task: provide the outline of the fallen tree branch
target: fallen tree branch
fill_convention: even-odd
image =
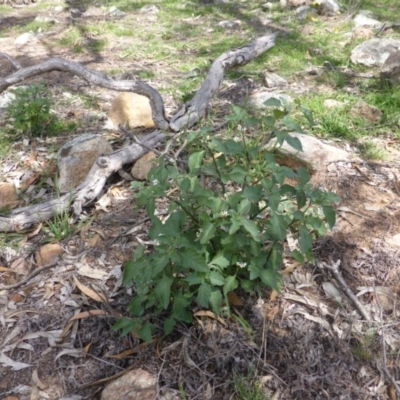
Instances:
[[[156,127],[165,130],[170,129],[177,132],[184,127],[193,127],[205,114],[206,109],[212,97],[220,88],[227,70],[237,66],[243,66],[274,46],[277,33],[273,33],[255,40],[237,49],[225,52],[214,61],[206,78],[201,87],[192,100],[183,105],[175,114],[169,122],[165,115],[163,99],[157,90],[145,83],[140,81],[121,80],[117,81],[102,73],[88,69],[78,63],[58,58],[52,58],[40,64],[24,68],[20,67],[19,63],[6,54],[0,52],[0,56],[9,60],[18,71],[0,80],[0,93],[9,87],[30,78],[47,72],[56,71],[68,72],[82,78],[92,84],[112,90],[137,93],[148,97],[151,104],[153,119]]]
[[[96,199],[102,190],[107,179],[114,173],[121,169],[123,165],[134,162],[145,154],[148,150],[137,144],[133,144],[99,158],[91,169],[84,182],[72,191],[56,199],[50,200],[41,204],[25,207],[15,210],[8,216],[0,216],[0,231],[7,232],[21,231],[30,229],[39,223],[50,219],[67,211],[72,207],[75,216],[79,216],[84,206],[89,204]],[[159,131],[155,131],[145,137],[142,141],[147,147],[153,147],[158,143],[164,139],[165,135]]]
[[[257,39],[235,50],[231,50],[224,53],[214,61],[206,78],[201,87],[193,99],[181,107],[169,121],[165,115],[163,99],[158,91],[144,82],[128,80],[117,81],[102,73],[88,69],[78,63],[58,58],[52,58],[37,65],[23,68],[20,64],[7,54],[0,52],[0,57],[6,58],[13,66],[16,71],[4,78],[0,78],[0,93],[13,85],[23,82],[30,78],[52,71],[62,71],[78,76],[92,84],[115,91],[134,92],[148,97],[151,105],[153,118],[156,127],[163,130],[169,129],[178,132],[183,128],[193,126],[205,115],[206,109],[212,97],[221,86],[226,70],[238,66],[244,65],[274,46],[277,34],[275,33]],[[8,216],[0,216],[0,231],[7,232],[13,232],[27,230],[42,222],[68,211],[72,208],[75,216],[79,216],[84,206],[93,202],[100,193],[107,179],[114,173],[120,170],[124,165],[135,161],[146,153],[165,137],[160,131],[156,131],[142,140],[140,144],[136,144],[123,148],[105,156],[99,157],[82,184],[69,193],[41,204],[26,207],[15,210]]]

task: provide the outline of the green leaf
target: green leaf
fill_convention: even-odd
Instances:
[[[214,265],[218,266],[222,269],[223,269],[229,266],[230,262],[229,261],[230,255],[228,255],[228,253],[222,250],[218,252],[210,262],[209,265]]]
[[[323,205],[322,208],[324,215],[327,221],[330,228],[332,230],[336,222],[336,214],[335,209],[331,206],[329,206]]]
[[[307,219],[307,222],[316,230],[318,234],[322,236],[326,234],[326,226],[323,220],[317,217],[311,217]]]
[[[287,129],[290,130],[303,134],[304,132],[300,125],[289,117],[287,116],[285,117],[284,117],[282,121]]]
[[[220,291],[220,290],[217,289],[212,291],[209,300],[209,302],[214,313],[218,315],[220,314],[221,305],[222,301],[222,295]]]
[[[208,221],[202,226],[202,232],[200,236],[200,243],[202,244],[206,244],[215,236],[215,232],[216,228],[214,224],[212,222]]]
[[[112,329],[116,331],[121,329],[122,330],[121,335],[124,336],[136,328],[138,323],[137,320],[128,318],[120,318],[112,327]]]
[[[145,341],[149,343],[153,342],[152,341],[152,334],[154,330],[155,326],[149,323],[144,323],[144,324],[140,329],[138,333],[140,338]]]
[[[178,292],[174,294],[174,295],[172,307],[172,313],[174,318],[179,321],[186,320],[187,317],[186,312],[186,308],[187,308],[189,304],[189,300],[183,296],[181,292]]]
[[[225,280],[225,283],[223,288],[223,292],[225,296],[230,292],[234,290],[238,287],[238,282],[236,276],[227,276]]]
[[[185,279],[185,281],[189,283],[189,285],[197,285],[202,283],[203,282],[203,278],[202,278],[196,273],[190,273]]]
[[[303,151],[302,144],[299,138],[292,136],[289,134],[285,137],[285,141],[293,148],[298,151]]]
[[[211,295],[211,286],[207,284],[203,284],[199,286],[197,300],[200,305],[205,308],[208,308],[209,304],[209,300]]]
[[[240,281],[240,287],[248,293],[252,293],[254,291],[254,287],[253,283],[250,280],[242,279]]]
[[[307,198],[306,194],[302,191],[298,191],[296,195],[296,200],[298,209],[300,209],[305,206],[306,202],[307,202]]]
[[[260,232],[255,222],[244,217],[243,216],[241,220],[243,228],[251,235],[254,241],[259,242],[260,240]]]
[[[312,248],[313,239],[312,236],[307,229],[306,226],[302,225],[299,229],[299,243],[302,253],[305,254],[306,252]]]
[[[232,235],[239,230],[242,225],[242,217],[239,213],[235,212],[232,212],[231,219],[231,225],[229,229],[229,235]]]
[[[297,173],[298,171],[298,176],[300,180],[300,181],[303,185],[310,181],[310,175],[308,171],[303,167],[299,167]]]
[[[161,304],[164,309],[167,309],[170,302],[170,296],[171,286],[173,282],[173,279],[164,274],[160,281],[158,283],[155,288],[155,292]]]
[[[281,283],[281,275],[277,272],[273,270],[267,269],[263,269],[261,272],[260,277],[262,282],[266,285],[270,287],[279,292],[281,288],[280,281]]]
[[[190,155],[189,159],[188,160],[188,165],[190,173],[197,173],[202,164],[205,152],[204,150],[202,151],[196,152]]]
[[[164,320],[164,333],[167,335],[169,335],[173,330],[176,324],[176,321],[174,317],[170,316]]]
[[[209,269],[207,265],[203,256],[195,251],[194,249],[188,249],[181,253],[181,264],[185,266],[186,267],[198,272],[205,272],[205,273],[209,272]]]
[[[152,278],[154,278],[161,273],[164,269],[169,263],[169,258],[167,255],[159,254],[155,254],[153,258],[153,261],[150,266],[152,270]]]
[[[126,285],[130,285],[135,279],[146,267],[146,264],[149,262],[145,259],[141,260],[132,260],[125,264],[124,268],[123,279],[123,283]]]
[[[273,116],[269,116],[268,114],[268,116],[264,116],[262,119],[262,123],[263,122],[270,128],[272,128],[275,124],[275,118]]]
[[[263,103],[265,106],[270,107],[278,107],[282,106],[282,103],[280,99],[279,98],[271,97]]]
[[[216,271],[211,271],[210,276],[210,282],[212,285],[219,286],[223,286],[225,283],[225,279],[224,277],[220,272]]]
[[[244,183],[247,175],[247,171],[244,167],[237,165],[233,167],[231,172],[229,174],[230,179],[234,182],[240,184]]]
[[[242,215],[247,215],[249,212],[251,208],[252,204],[248,199],[243,199],[238,205],[237,211]]]
[[[143,304],[144,300],[141,296],[136,296],[130,303],[128,307],[129,310],[132,315],[137,316],[141,316],[143,313],[144,308]]]
[[[275,214],[272,214],[270,219],[267,224],[267,231],[270,237],[274,240],[283,240],[286,238],[287,224],[284,218],[284,216],[280,215],[273,213]]]
[[[226,155],[230,155],[239,154],[243,152],[245,148],[243,143],[242,142],[238,142],[232,139],[229,139],[225,141],[226,152],[225,153]]]
[[[304,264],[304,256],[296,249],[291,252],[292,257],[301,264]]]
[[[311,128],[312,127],[316,124],[315,123],[313,117],[313,115],[310,109],[304,106],[299,107],[306,118]]]
[[[249,186],[244,189],[243,194],[244,197],[253,202],[257,202],[260,200],[261,196],[262,190],[260,186]]]
[[[281,199],[279,194],[273,194],[269,196],[268,197],[268,204],[271,210],[275,211],[277,210]]]

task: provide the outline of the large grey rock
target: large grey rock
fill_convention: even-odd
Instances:
[[[359,15],[356,15],[353,21],[356,27],[362,27],[379,28],[382,24],[380,21],[376,20],[361,14],[357,14]]]
[[[289,134],[299,139],[302,144],[303,152],[298,151],[296,150],[285,142],[282,147],[278,149],[278,159],[279,163],[295,168],[299,166],[303,166],[313,173],[317,171],[327,164],[341,160],[350,160],[351,158],[350,154],[344,150],[329,144],[327,144],[315,137],[304,134],[300,134],[294,132]],[[272,148],[275,143],[274,139],[268,144],[268,148]]]
[[[115,400],[119,399],[130,400],[156,400],[157,396],[157,389],[156,385],[157,381],[157,377],[142,369],[137,369],[128,372],[108,384],[104,389],[101,395],[101,400]]]
[[[36,35],[31,32],[26,32],[22,34],[15,39],[14,44],[17,46],[22,46],[28,44],[28,43],[33,41],[36,37]]]
[[[399,51],[393,52],[386,60],[382,67],[381,74],[381,81],[394,87],[400,86],[400,49]]]
[[[283,78],[278,75],[277,74],[266,71],[265,73],[264,71],[264,85],[269,88],[271,88],[282,87],[287,86],[288,82]]]
[[[382,66],[390,55],[396,51],[400,50],[400,40],[381,38],[383,39],[375,38],[364,42],[354,48],[351,53],[350,60],[355,64],[360,64],[368,66]]]
[[[350,109],[349,114],[352,116],[357,118],[361,118],[369,121],[375,123],[380,121],[382,117],[382,113],[377,107],[370,105],[364,101],[360,100]]]
[[[310,17],[311,15],[316,14],[316,9],[309,6],[303,5],[305,6],[301,6],[295,10],[295,17],[299,20],[304,20]]]
[[[88,174],[92,166],[101,155],[111,153],[113,149],[106,139],[94,134],[85,134],[74,139],[66,143],[59,151],[57,160],[59,171],[59,192],[64,193],[71,191],[82,183]]]
[[[343,12],[343,8],[339,2],[335,0],[322,0],[318,10],[319,14],[328,16],[332,16],[337,15]]]

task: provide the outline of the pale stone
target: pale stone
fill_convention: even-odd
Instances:
[[[62,247],[58,244],[44,244],[39,250],[35,252],[35,260],[39,267],[50,264],[52,262],[60,255],[63,251]]]
[[[0,184],[0,211],[3,209],[12,208],[19,204],[18,195],[15,186],[11,183],[5,182],[1,183]]]
[[[332,99],[326,99],[325,101],[324,99],[323,105],[327,108],[332,109],[342,107],[343,107],[347,104],[344,102],[339,101]]]
[[[142,157],[137,161],[135,163],[133,167],[132,166],[131,174],[135,179],[140,180],[146,180],[148,176],[149,171],[155,166],[154,160],[156,156],[153,152],[149,152]]]
[[[332,16],[337,15],[343,12],[343,8],[339,2],[335,0],[322,0],[318,10],[319,14],[328,16]]]
[[[304,20],[310,17],[315,14],[316,14],[316,10],[313,8],[309,6],[302,6],[298,8],[297,8],[295,12],[295,17],[299,20]]]
[[[300,166],[306,167],[309,171],[313,173],[321,169],[324,165],[341,160],[350,160],[350,155],[344,150],[329,144],[323,142],[317,138],[309,135],[291,132],[290,135],[299,139],[302,144],[303,151],[298,151],[284,142],[283,146],[278,149],[278,154],[277,159],[279,163],[289,166],[291,168],[296,168]],[[268,148],[272,148],[276,142],[276,138],[268,144]]]
[[[266,71],[264,73],[264,85],[269,88],[282,87],[287,85],[288,83],[285,79],[274,73],[273,73]]]
[[[272,92],[260,92],[254,94],[249,97],[249,103],[254,106],[260,108],[267,107],[263,104],[271,98],[276,98],[284,102],[290,103],[294,100],[288,95],[280,93]]]
[[[37,37],[31,32],[27,32],[22,34],[15,39],[14,44],[18,46],[22,46],[25,45],[35,39]]]
[[[362,27],[379,28],[382,24],[380,21],[373,19],[363,15],[358,14],[353,20],[356,27]]]
[[[156,400],[157,396],[157,390],[156,386],[157,380],[156,376],[149,373],[142,369],[136,369],[128,372],[108,384],[103,390],[101,396],[101,400],[115,400],[119,399],[130,400]]]
[[[352,62],[356,64],[360,64],[368,66],[382,66],[390,55],[396,51],[400,50],[400,40],[388,39],[384,39],[375,38],[364,42],[357,46],[352,50],[350,58]]]
[[[354,117],[358,118],[362,118],[371,122],[377,122],[381,121],[382,113],[378,108],[371,105],[362,100],[359,100],[350,110],[349,114]]]
[[[142,127],[147,128],[151,128],[155,126],[152,116],[152,111],[149,99],[145,96],[130,92],[122,92],[116,97],[112,103],[111,108],[108,114],[109,120],[111,123],[107,124],[106,128],[118,129],[119,124],[133,128]]]
[[[225,21],[221,21],[217,24],[221,27],[228,29],[236,29],[240,28],[241,24],[241,21],[239,20],[223,20]]]
[[[100,156],[106,154],[111,153],[113,150],[109,142],[100,136],[92,134],[85,134],[66,143],[59,151],[57,160],[59,171],[59,189],[61,193],[65,193],[79,186],[85,179],[93,165]]]
[[[386,60],[382,67],[381,74],[381,79],[382,83],[385,83],[395,87],[400,85],[400,50],[391,54]]]

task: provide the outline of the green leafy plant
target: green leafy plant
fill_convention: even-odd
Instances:
[[[50,109],[51,102],[47,96],[48,92],[46,88],[43,84],[33,84],[25,88],[18,88],[11,91],[15,94],[15,98],[8,106],[7,111],[9,117],[13,119],[13,124],[16,130],[22,133],[32,136],[38,136],[48,131],[51,126],[52,120]]]
[[[276,99],[271,99],[265,104],[274,108],[271,114],[258,118],[249,117],[245,110],[235,107],[228,119],[234,134],[232,138],[207,138],[207,128],[197,134],[189,133],[188,139],[195,150],[188,159],[188,172],[179,171],[175,166],[163,162],[148,173],[151,185],[135,184],[140,190],[136,194],[138,207],[144,206],[151,221],[149,236],[155,244],[151,252],[142,245],[137,247],[133,259],[125,265],[124,283],[128,285],[134,283],[135,295],[129,306],[129,310],[133,317],[120,319],[114,327],[125,333],[135,330],[143,340],[151,341],[155,317],[164,321],[164,332],[169,335],[178,321],[192,323],[192,310],[196,307],[210,309],[218,315],[223,310],[229,313],[228,293],[239,288],[248,293],[270,288],[280,291],[282,279],[278,269],[282,266],[286,238],[289,233],[298,238],[299,247],[290,251],[290,255],[301,263],[313,259],[312,245],[314,236],[326,234],[326,223],[332,228],[335,222],[335,213],[331,203],[338,200],[336,195],[313,188],[309,182],[310,176],[305,167],[295,170],[276,164],[272,150],[285,142],[301,152],[301,141],[289,133],[294,130],[302,132],[301,127],[289,117],[290,108]],[[162,220],[156,211],[158,200],[168,201],[169,205],[168,217]],[[255,126],[261,135],[249,138],[239,126]],[[276,142],[271,151],[265,150],[261,137],[276,137]],[[303,107],[306,118],[312,123],[312,115]]]

